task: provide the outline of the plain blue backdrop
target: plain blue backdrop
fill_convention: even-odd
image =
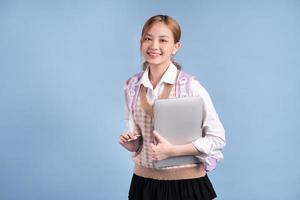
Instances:
[[[184,71],[194,74],[210,94],[216,109],[226,129],[227,146],[224,150],[225,159],[219,163],[218,168],[209,175],[221,200],[258,200],[262,199],[281,200],[300,200],[300,135],[299,131],[300,91],[300,0],[275,1],[204,0],[200,1],[128,1],[9,1],[1,0],[0,6],[0,200],[117,200],[126,199],[133,167],[130,155],[118,143],[118,136],[126,127],[124,121],[124,113],[123,84],[128,77],[141,70],[142,59],[139,50],[140,32],[145,21],[154,14],[167,14],[174,17],[180,23],[182,30],[182,47],[176,56],[176,60],[183,65]]]

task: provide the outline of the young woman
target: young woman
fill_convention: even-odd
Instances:
[[[129,200],[209,200],[215,198],[216,194],[206,172],[210,170],[215,161],[223,159],[222,149],[225,145],[225,132],[212,103],[209,95],[200,83],[191,76],[183,72],[178,64],[174,62],[173,58],[180,47],[180,40],[181,32],[180,27],[174,19],[165,15],[156,15],[147,20],[143,28],[140,43],[140,49],[145,61],[143,68],[143,72],[135,75],[128,80],[125,85],[126,117],[128,124],[128,131],[120,135],[119,142],[124,148],[133,153],[132,157],[135,164],[134,171],[129,192]],[[202,98],[204,102],[204,118],[202,123],[204,132],[199,134],[199,138],[191,143],[182,145],[174,145],[169,142],[153,129],[152,103],[159,98],[175,98],[184,96],[197,96]],[[193,155],[201,160],[201,164],[190,164],[161,168],[156,168],[154,163],[167,158],[182,155]],[[206,136],[202,137],[202,133]]]

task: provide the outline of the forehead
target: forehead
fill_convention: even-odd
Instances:
[[[164,36],[173,37],[172,31],[170,29],[167,25],[161,22],[157,22],[153,24],[145,33],[146,34],[148,34],[152,36]]]

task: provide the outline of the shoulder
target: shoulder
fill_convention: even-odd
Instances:
[[[191,74],[187,73],[186,72],[181,70],[178,78],[178,83],[181,84],[186,83],[190,85],[192,90],[194,90],[194,88],[201,88],[202,86],[195,76]]]
[[[210,96],[208,92],[205,87],[201,84],[199,80],[198,81],[194,75],[191,81],[191,88],[193,95],[193,96],[197,96],[206,98]]]
[[[131,88],[137,85],[138,85],[138,83],[142,76],[144,72],[140,72],[138,73],[137,73],[127,79],[124,85],[124,89],[127,90],[125,89]]]
[[[191,85],[193,96],[197,97],[201,97],[204,103],[204,106],[206,110],[211,112],[216,113],[213,103],[212,99],[209,93],[206,89],[198,80],[194,79],[193,79],[191,83]]]
[[[179,75],[179,79],[190,79],[190,80],[194,78],[194,76],[182,70],[181,70]]]
[[[138,82],[141,78],[144,72],[140,72],[138,73],[137,73],[126,80],[126,85],[133,84],[139,83]]]
[[[190,81],[190,85],[191,95],[197,97],[201,97],[203,99],[204,103],[204,104],[207,109],[214,110],[214,108],[211,97],[209,93],[206,89],[200,82],[201,81],[197,80],[196,76],[190,75],[191,79]]]

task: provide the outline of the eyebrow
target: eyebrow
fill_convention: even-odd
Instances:
[[[146,33],[145,36],[149,36],[153,37],[154,36],[148,33]],[[160,37],[163,38],[161,37],[165,37],[169,38],[169,36],[163,35],[158,36]]]

